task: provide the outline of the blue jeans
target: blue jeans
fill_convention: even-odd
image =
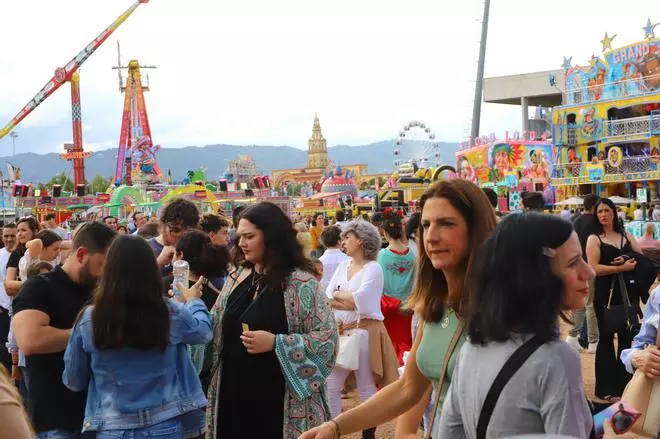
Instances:
[[[205,428],[206,414],[205,409],[200,409],[195,411],[187,413],[176,418],[145,428],[129,430],[109,430],[96,432],[96,439],[144,439],[148,438],[169,439],[185,439],[196,438],[205,433]]]
[[[35,439],[91,439],[95,437],[95,432],[90,432],[82,433],[79,431],[70,431],[58,429],[38,433]]]
[[[110,430],[97,432],[96,439],[147,439],[151,438],[166,439],[180,439],[184,437],[182,424],[180,418],[175,418],[146,428],[130,430]]]

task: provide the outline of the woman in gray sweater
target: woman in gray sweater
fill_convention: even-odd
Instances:
[[[443,407],[438,438],[498,438],[526,434],[540,434],[563,435],[578,438],[588,438],[594,422],[583,390],[580,359],[577,352],[559,339],[558,318],[566,312],[584,307],[589,291],[588,283],[594,276],[594,272],[584,260],[579,240],[570,223],[551,215],[526,213],[509,215],[498,226],[482,247],[476,272],[472,303],[476,305],[471,312],[468,328],[469,341],[461,349],[449,392]],[[477,429],[487,395],[504,364],[524,344],[535,344],[535,349],[506,383],[496,399],[490,420],[485,416],[485,436],[477,435]]]

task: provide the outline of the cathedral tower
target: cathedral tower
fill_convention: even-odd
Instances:
[[[308,147],[307,164],[306,168],[325,168],[329,161],[327,149],[327,143],[321,132],[321,128],[318,116],[315,114],[312,137],[308,140]]]

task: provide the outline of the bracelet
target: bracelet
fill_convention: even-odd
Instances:
[[[339,439],[341,436],[341,431],[338,422],[334,419],[332,419],[328,421],[333,427],[336,433],[336,438]]]

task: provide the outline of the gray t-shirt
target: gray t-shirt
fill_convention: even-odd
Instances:
[[[520,368],[503,389],[491,418],[486,438],[492,439],[525,434],[544,434],[562,435],[578,438],[588,438],[593,424],[593,419],[583,389],[580,355],[569,345],[560,341],[554,341],[541,346]],[[491,343],[486,346],[479,346],[466,342],[460,351],[448,395],[444,401],[438,438],[475,439],[478,420],[485,397],[501,368],[518,347],[532,336],[519,335],[503,343]]]

